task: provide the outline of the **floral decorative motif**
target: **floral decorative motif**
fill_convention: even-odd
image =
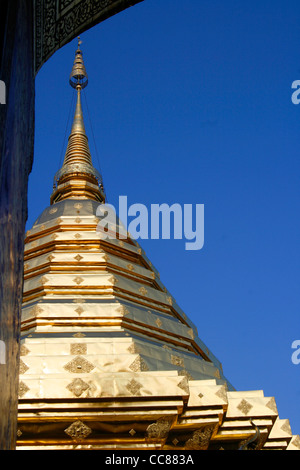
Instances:
[[[95,367],[95,366],[85,359],[80,356],[77,356],[72,360],[64,366],[64,369],[72,373],[88,373],[92,371]]]
[[[127,349],[128,352],[132,354],[136,354],[140,353],[140,348],[134,343],[132,343]]]
[[[214,430],[214,426],[208,426],[203,429],[197,430],[193,432],[192,437],[187,440],[185,446],[186,449],[193,450],[201,450],[207,449],[208,446],[212,435]]]
[[[26,372],[29,368],[20,358],[19,372],[21,375],[26,373]]]
[[[131,394],[134,395],[141,395],[140,390],[142,387],[142,385],[134,379],[132,379],[126,386],[126,387]]]
[[[139,355],[129,367],[129,369],[130,369],[135,372],[142,371],[148,371],[149,369],[147,365],[143,359],[142,359]]]
[[[227,402],[227,397],[226,388],[225,386],[221,386],[219,390],[215,393],[215,395],[222,399],[225,402]]]
[[[159,439],[163,439],[167,437],[170,429],[173,422],[173,417],[165,417],[158,419],[156,422],[149,425],[146,430],[147,436],[149,438]]]
[[[247,415],[249,412],[253,407],[253,405],[252,405],[244,399],[239,403],[240,404],[236,407],[244,414]]]
[[[184,376],[189,380],[193,380],[193,376],[185,369],[183,369],[179,371],[178,374],[178,375],[183,376]]]
[[[73,337],[78,338],[86,337],[84,336],[86,335],[80,332],[76,333],[73,335]]]
[[[274,397],[272,397],[268,402],[266,405],[270,410],[277,414],[278,413],[276,403]]]
[[[143,295],[147,295],[148,292],[146,288],[142,286],[142,287],[139,288],[139,292]]]
[[[19,396],[20,398],[24,396],[30,389],[29,388],[25,383],[21,381],[19,384]]]
[[[76,441],[80,441],[85,439],[88,435],[90,435],[92,431],[89,427],[79,420],[70,425],[67,429],[64,430],[64,432]]]
[[[76,397],[80,397],[84,391],[88,390],[90,387],[88,384],[81,379],[79,378],[77,378],[73,380],[66,388],[72,392]]]
[[[186,377],[184,377],[178,385],[178,387],[182,389],[187,394],[189,394],[189,389],[188,382]]]
[[[80,315],[82,312],[83,314],[84,309],[80,306],[74,310]]]
[[[28,348],[24,345],[26,344],[22,344],[20,348],[20,356],[25,356],[30,352]]]
[[[178,356],[172,355],[171,356],[171,362],[172,364],[177,366],[184,367],[184,359]]]
[[[76,355],[87,354],[87,344],[81,343],[75,343],[70,345],[70,354],[72,355]]]

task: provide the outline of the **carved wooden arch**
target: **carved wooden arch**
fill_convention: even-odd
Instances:
[[[34,68],[36,73],[46,61],[50,58],[53,53],[80,34],[95,25],[135,4],[139,3],[144,0],[35,0],[34,5],[34,39],[35,47]]]

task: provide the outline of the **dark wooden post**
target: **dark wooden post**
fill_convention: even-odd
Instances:
[[[2,40],[1,80],[6,84],[6,104],[0,104],[0,259],[1,272],[0,281],[0,340],[4,342],[5,354],[5,364],[0,364],[0,449],[6,450],[13,449],[15,444],[18,392],[18,378],[19,344],[23,278],[23,245],[25,226],[27,215],[27,195],[28,179],[31,169],[33,157],[34,125],[34,61],[33,38],[33,11],[32,2],[27,0],[7,0],[4,6],[6,23],[3,31]]]

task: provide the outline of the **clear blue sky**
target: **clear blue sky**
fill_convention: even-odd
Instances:
[[[147,0],[108,20],[82,35],[84,57],[90,83],[85,93],[89,111],[83,110],[95,166],[101,169],[109,202],[117,205],[118,195],[128,195],[128,203],[205,204],[205,245],[201,251],[185,251],[184,240],[141,241],[141,245],[160,273],[161,279],[185,312],[197,326],[200,337],[223,364],[224,373],[238,390],[263,389],[266,396],[275,396],[280,418],[289,418],[294,434],[300,434],[300,367],[291,362],[291,343],[300,338],[299,248],[300,230],[299,216],[300,200],[300,105],[296,106],[291,102],[292,82],[300,78],[300,2],[288,0],[254,0],[250,2],[214,0]],[[35,161],[30,179],[28,229],[49,202],[54,174],[61,166],[66,144],[64,140],[73,93],[68,81],[77,42],[73,41],[54,55],[37,75]],[[89,125],[89,114],[92,122],[92,131]]]

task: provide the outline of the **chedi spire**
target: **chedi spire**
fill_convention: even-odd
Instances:
[[[101,202],[105,202],[105,196],[103,188],[102,178],[99,172],[95,169],[93,165],[84,123],[81,100],[81,93],[88,83],[88,77],[83,60],[82,53],[80,48],[81,42],[79,37],[78,46],[75,54],[75,58],[69,81],[70,85],[77,90],[77,100],[73,122],[62,167],[56,174],[54,178],[54,189],[50,201],[53,204],[67,198],[89,198]]]

